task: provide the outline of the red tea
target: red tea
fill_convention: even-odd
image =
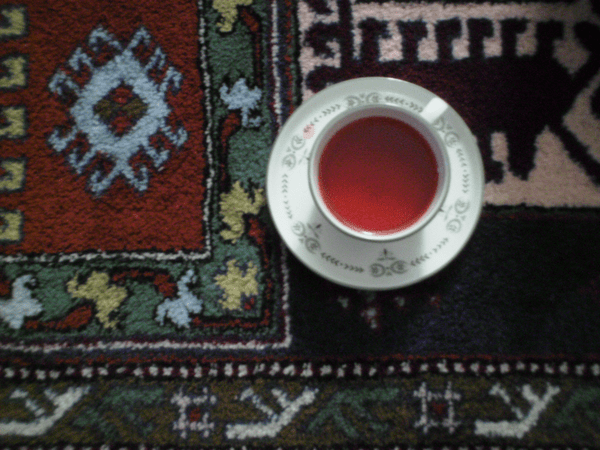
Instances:
[[[346,225],[356,230],[382,234],[400,231],[409,227],[426,213],[436,194],[439,176],[436,158],[429,143],[419,132],[402,121],[387,117],[368,117],[353,121],[336,132],[325,145],[318,166],[318,186],[325,205],[336,218]]]

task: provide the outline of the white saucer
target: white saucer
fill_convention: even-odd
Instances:
[[[466,244],[476,227],[483,205],[484,170],[480,153],[474,137],[461,117],[449,106],[432,124],[445,146],[448,155],[450,180],[446,196],[438,213],[418,231],[401,239],[381,242],[372,242],[349,235],[333,225],[321,212],[313,198],[309,185],[308,162],[316,138],[324,127],[348,109],[369,104],[400,108],[421,115],[427,105],[440,101],[434,93],[411,83],[391,78],[370,77],[351,80],[328,87],[301,105],[283,126],[273,146],[267,170],[267,196],[270,212],[279,233],[290,251],[311,270],[337,284],[359,289],[378,290],[395,289],[416,283],[436,273],[453,260]]]

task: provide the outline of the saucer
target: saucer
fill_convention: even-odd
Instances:
[[[269,209],[278,232],[291,252],[310,269],[334,283],[353,288],[371,290],[386,290],[400,288],[416,283],[437,273],[454,259],[467,243],[477,224],[483,205],[484,172],[482,160],[475,138],[457,112],[430,91],[408,82],[390,78],[370,77],[345,81],[326,88],[301,105],[282,127],[272,149],[267,171],[266,190]],[[351,108],[379,105],[399,109],[424,117],[443,142],[449,164],[449,184],[440,208],[423,227],[409,235],[398,239],[383,241],[365,240],[342,231],[322,214],[313,197],[309,184],[309,159],[319,133]]]

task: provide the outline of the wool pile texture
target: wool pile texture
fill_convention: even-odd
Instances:
[[[600,5],[592,0],[393,1],[381,0],[0,0],[0,448],[7,449],[377,449],[600,448]],[[453,262],[431,278],[410,287],[378,292],[339,287],[310,271],[291,254],[277,233],[267,205],[266,172],[273,141],[295,108],[331,84],[366,76],[392,77],[416,83],[442,97],[462,116],[476,138],[486,170],[483,214],[471,240]],[[315,130],[307,126],[302,139],[312,139]]]

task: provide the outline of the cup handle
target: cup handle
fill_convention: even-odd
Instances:
[[[423,110],[420,114],[423,119],[429,123],[432,124],[448,109],[449,105],[445,101],[438,97],[435,97],[429,101]]]

